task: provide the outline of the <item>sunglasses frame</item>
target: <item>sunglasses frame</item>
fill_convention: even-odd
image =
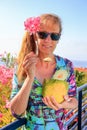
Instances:
[[[47,35],[50,35],[51,40],[56,41],[58,41],[60,39],[60,35],[62,34],[56,33],[51,32],[53,33],[51,33],[42,31],[38,31],[37,33],[40,39],[45,39],[49,36]]]

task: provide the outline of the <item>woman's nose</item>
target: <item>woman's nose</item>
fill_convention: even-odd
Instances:
[[[51,37],[49,33],[45,40],[47,41],[51,41]]]

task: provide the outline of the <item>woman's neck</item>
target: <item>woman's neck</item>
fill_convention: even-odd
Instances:
[[[53,55],[49,55],[51,56],[46,55],[42,56],[44,55],[39,55],[38,58],[39,58],[38,63],[39,64],[42,66],[49,68],[48,67],[55,64],[56,62],[55,56]],[[47,58],[50,58],[52,60],[44,61],[46,60],[43,60]]]

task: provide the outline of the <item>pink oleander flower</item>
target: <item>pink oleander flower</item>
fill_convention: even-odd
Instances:
[[[11,79],[13,75],[13,69],[9,68],[5,66],[0,66],[0,81],[2,84],[6,84],[8,81],[8,79]]]
[[[6,100],[6,103],[5,108],[10,108],[10,101]]]
[[[3,116],[3,115],[0,111],[0,118],[4,117]]]
[[[36,32],[39,31],[40,27],[40,17],[31,17],[27,19],[25,20],[27,21],[24,21],[25,30],[29,31],[30,33],[31,34]]]

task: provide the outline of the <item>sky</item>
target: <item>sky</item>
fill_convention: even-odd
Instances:
[[[61,38],[54,53],[63,57],[65,57],[69,59],[74,60],[87,61],[87,0],[0,0],[0,53],[3,53],[4,51],[9,52],[13,54],[15,53],[18,54],[19,50],[20,50],[22,38],[24,34],[24,22],[27,18],[32,17],[39,16],[40,14],[47,13],[52,13],[56,14],[61,18],[62,22],[63,31],[62,32]]]

